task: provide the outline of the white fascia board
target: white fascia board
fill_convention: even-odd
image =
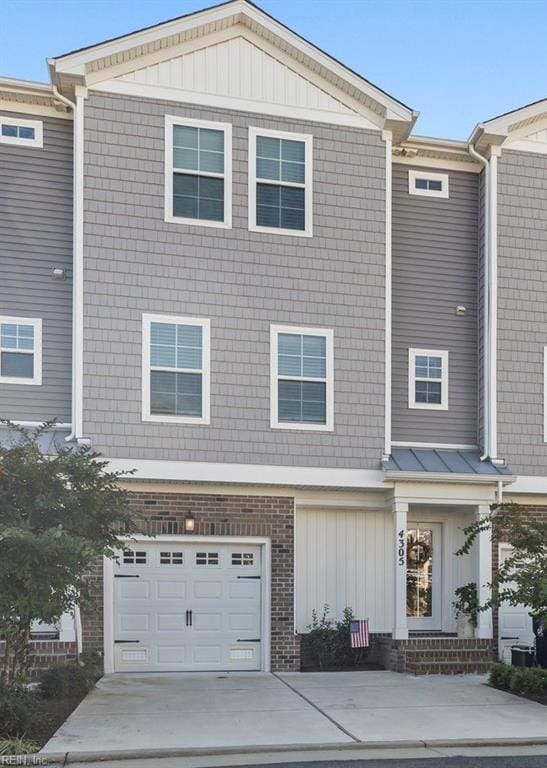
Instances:
[[[485,132],[506,133],[510,126],[520,122],[537,116],[547,112],[547,98],[541,101],[519,108],[499,117],[493,118],[482,123],[478,124],[477,128],[483,128]]]
[[[513,476],[505,475],[478,475],[451,473],[419,472],[390,471],[385,472],[385,480],[398,481],[418,481],[424,483],[437,483],[441,482],[446,483],[490,484],[497,485],[500,481],[505,485],[513,483],[515,479]]]
[[[532,476],[518,475],[508,491],[511,494],[547,494],[547,476]]]
[[[72,121],[73,116],[72,112],[60,111],[53,106],[28,102],[14,101],[0,98],[0,112],[12,112],[18,114],[47,117],[58,119],[66,119]]]
[[[273,485],[341,488],[370,488],[385,489],[384,472],[380,470],[364,470],[312,467],[287,467],[281,466],[196,462],[188,462],[110,458],[101,457],[101,461],[109,461],[108,471],[135,472],[129,479],[144,480],[162,480],[188,482]]]

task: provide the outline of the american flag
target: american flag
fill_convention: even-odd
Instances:
[[[351,620],[349,628],[350,634],[350,642],[351,648],[361,648],[369,646],[369,636],[368,619],[361,620]]]

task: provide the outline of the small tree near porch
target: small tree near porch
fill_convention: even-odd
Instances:
[[[31,432],[4,421],[9,426],[11,438],[6,445],[0,447],[0,636],[5,642],[0,677],[6,682],[26,675],[30,662],[30,631],[33,620],[55,623],[64,612],[69,612],[87,599],[86,574],[94,558],[101,555],[112,557],[118,546],[116,529],[130,534],[135,526],[129,509],[127,492],[119,487],[118,479],[125,473],[106,471],[107,464],[87,447],[75,449],[63,446],[53,455],[45,455],[38,444],[50,430],[52,425],[46,423]]]
[[[510,503],[497,506],[493,504],[489,515],[479,518],[463,530],[466,537],[464,544],[456,554],[461,555],[468,554],[477,536],[483,531],[490,531],[493,542],[506,542],[512,546],[512,553],[499,567],[493,575],[491,585],[491,598],[477,609],[481,611],[505,602],[511,605],[523,604],[530,607],[530,612],[536,619],[536,627],[547,633],[547,518],[536,519],[528,515],[518,504]]]

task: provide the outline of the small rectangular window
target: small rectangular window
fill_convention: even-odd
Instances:
[[[200,552],[196,554],[196,565],[219,565],[219,556],[218,552]]]
[[[209,122],[166,116],[165,154],[166,162],[166,186],[165,217],[167,221],[230,228],[231,224],[231,124]]]
[[[312,136],[286,133],[251,127],[249,131],[249,230],[254,231],[305,236],[312,236]]]
[[[254,554],[245,552],[239,552],[237,553],[232,553],[231,560],[231,564],[234,566],[254,566]]]
[[[409,170],[409,194],[443,198],[449,198],[449,178],[448,174],[443,174],[427,171]]]
[[[443,351],[416,349],[409,349],[409,408],[420,409],[446,410],[448,406],[448,351]]]
[[[41,385],[42,349],[42,319],[0,316],[0,383]]]
[[[202,424],[209,424],[209,367],[210,331],[209,320],[165,316],[143,315],[143,420],[149,421]]]
[[[331,330],[285,326],[271,326],[271,368],[272,372],[271,393],[271,428],[326,430],[333,430],[333,356],[332,341],[333,335]]]
[[[43,148],[43,125],[42,121],[37,121],[5,116],[0,116],[0,143],[16,145],[34,148]]]
[[[183,551],[160,551],[160,564],[165,565],[183,565]]]
[[[139,551],[127,550],[123,552],[123,564],[146,564],[147,560],[147,555],[146,551]]]

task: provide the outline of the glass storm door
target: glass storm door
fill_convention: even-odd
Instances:
[[[441,523],[427,523],[409,522],[407,530],[407,613],[408,629],[413,630],[441,630]]]

